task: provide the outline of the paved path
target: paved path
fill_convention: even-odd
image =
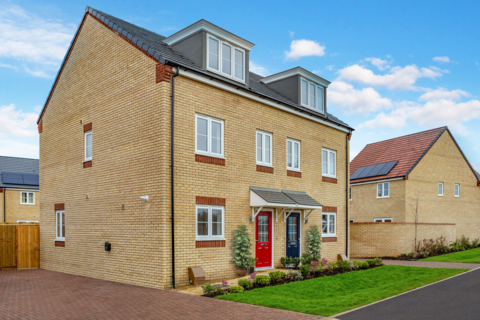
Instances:
[[[0,320],[27,320],[86,319],[90,320],[103,319],[107,320],[122,319],[189,319],[195,320],[204,319],[270,319],[274,320],[311,319],[321,319],[323,318],[299,313],[201,297],[193,295],[147,288],[44,270],[24,270],[20,271],[0,271]]]
[[[370,320],[375,319],[406,320],[404,319],[414,320],[418,319],[427,320],[475,319],[476,320],[480,319],[480,303],[478,303],[480,296],[480,268],[446,280],[393,298],[337,317],[335,319],[348,320]]]
[[[427,261],[418,261],[396,260],[383,260],[385,265],[395,265],[410,266],[419,267],[440,268],[444,268],[467,269],[473,269],[480,268],[480,264],[462,263],[439,262]],[[366,259],[357,259],[360,261],[366,261]]]

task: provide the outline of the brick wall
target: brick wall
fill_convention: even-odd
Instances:
[[[15,222],[18,220],[39,220],[39,204],[40,200],[38,191],[29,191],[35,193],[35,205],[21,204],[21,190],[6,189],[4,192],[0,193],[0,222],[8,222],[10,223]],[[6,215],[4,215],[4,196],[6,203],[5,207],[6,209]],[[4,217],[6,217],[6,221],[4,221]]]
[[[350,223],[350,232],[351,258],[364,258],[390,256],[394,257],[404,253],[409,253],[414,252],[415,234],[415,223],[401,222],[395,223],[370,223]],[[435,224],[421,223],[417,225],[417,242],[426,239],[436,239],[443,235],[449,243],[456,240],[456,226],[453,224]]]

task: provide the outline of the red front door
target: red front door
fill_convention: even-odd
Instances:
[[[271,267],[272,265],[272,216],[271,212],[261,212],[257,215],[256,222],[256,256],[257,260],[256,265],[257,268]]]

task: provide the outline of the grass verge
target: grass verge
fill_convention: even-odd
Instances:
[[[474,249],[458,252],[443,255],[432,257],[426,258],[419,261],[422,261],[447,262],[468,263],[480,263],[480,248],[475,248],[477,249]]]
[[[465,272],[468,269],[455,269],[433,268],[410,267],[390,265],[372,269],[347,273],[329,277],[325,277],[247,291],[243,293],[225,295],[217,297],[219,299],[299,312],[316,315],[329,316],[368,304],[431,283]]]

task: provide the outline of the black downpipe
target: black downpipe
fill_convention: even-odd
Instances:
[[[349,143],[349,137],[351,134],[351,130],[346,136],[346,256],[348,257],[348,238],[349,232],[348,234],[349,228],[349,219],[348,215],[349,197],[350,190],[349,185],[349,176],[350,178],[349,169],[349,147],[348,149]]]
[[[174,176],[174,124],[175,116],[174,118],[175,104],[175,77],[178,76],[180,70],[177,66],[177,71],[172,77],[172,82],[171,105],[171,230],[172,252],[172,281],[173,289],[175,289],[175,245],[174,241],[175,237],[174,232]]]

